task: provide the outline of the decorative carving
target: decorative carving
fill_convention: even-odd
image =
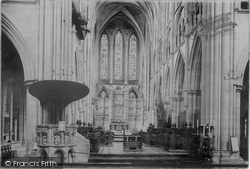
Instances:
[[[61,125],[37,125],[36,131],[37,133],[37,145],[40,146],[60,146],[71,145],[75,144],[73,142],[75,135],[77,126],[75,125],[65,125],[62,123],[58,123]],[[50,144],[48,138],[52,138],[52,142]]]

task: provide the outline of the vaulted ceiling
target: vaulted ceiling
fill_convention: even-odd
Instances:
[[[95,31],[96,35],[98,36],[106,26],[114,20],[117,19],[122,19],[128,22],[127,26],[128,25],[132,25],[140,37],[144,37],[147,24],[150,24],[151,19],[152,21],[153,11],[152,13],[153,4],[149,2],[145,2],[127,1],[106,1],[104,2],[99,2],[96,7],[96,11],[97,15],[96,14]]]

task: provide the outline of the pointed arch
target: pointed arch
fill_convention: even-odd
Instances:
[[[109,89],[107,87],[103,86],[99,87],[99,88],[97,92],[97,96],[95,97],[99,97],[101,93],[102,92],[104,92],[102,91],[106,92],[106,93],[109,98],[110,94]]]
[[[248,52],[249,48],[248,50],[248,44],[249,43],[245,44],[244,48],[243,48],[238,61],[236,68],[236,77],[237,79],[238,77],[237,82],[239,85],[243,85],[243,78],[245,70],[249,61]]]
[[[177,58],[176,65],[174,80],[175,84],[174,89],[175,94],[180,95],[184,85],[185,69],[185,63],[183,57],[181,53],[179,53]]]
[[[159,87],[158,92],[158,99],[157,97],[158,101],[162,101],[163,99],[162,94],[163,96],[162,86],[163,88],[162,81],[162,75],[160,75],[159,80],[159,84],[158,82]]]
[[[135,87],[131,87],[129,90],[129,93],[134,92],[137,96],[137,98],[141,98],[142,96],[141,92]]]
[[[192,46],[189,64],[190,76],[190,84],[189,88],[193,90],[200,90],[201,76],[202,56],[202,42],[199,36],[196,36],[193,47]]]
[[[168,66],[166,74],[165,87],[166,87],[165,94],[165,98],[166,96],[165,100],[168,100],[170,97],[170,69]]]
[[[30,51],[22,35],[21,34],[12,22],[3,14],[2,15],[2,31],[10,40],[13,44],[17,50],[19,54],[23,65],[24,73],[24,81],[36,79],[36,72],[35,65],[33,59],[35,57],[31,57]]]
[[[99,95],[98,97],[101,98],[108,98],[108,95],[106,91],[104,90],[102,90]]]
[[[100,22],[102,23],[98,23],[96,26],[96,29],[98,29],[98,32],[103,32],[103,31],[106,26],[106,24],[110,22],[112,18],[120,12],[124,13],[128,18],[127,19],[123,18],[132,25],[135,29],[139,36],[141,42],[144,42],[143,37],[143,31],[141,29],[137,20],[131,13],[128,9],[121,5],[117,5],[114,10],[111,10],[111,12],[107,13],[105,19]],[[99,14],[101,14],[103,9],[104,11],[106,6],[107,7],[108,4],[104,5],[100,5],[98,11],[99,9]],[[100,34],[95,37],[98,39],[99,39],[100,35]],[[134,6],[138,6],[136,5],[131,5]],[[97,20],[98,22],[98,18],[97,16]],[[138,10],[140,10],[139,8]]]

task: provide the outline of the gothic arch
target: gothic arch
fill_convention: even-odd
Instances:
[[[56,149],[52,154],[52,155],[54,158],[57,153],[60,155],[61,153],[62,157],[58,156],[62,159],[58,159],[63,161],[58,161],[56,162],[63,163],[65,159],[66,157],[67,159],[67,155],[65,151],[60,148],[58,149]],[[58,160],[57,158],[56,160]]]
[[[131,92],[135,92],[135,93],[137,96],[137,98],[141,98],[142,96],[141,92],[136,88],[135,87],[131,87],[129,90],[129,94]]]
[[[168,66],[168,68],[165,75],[166,76],[165,85],[166,88],[165,93],[165,99],[166,101],[169,100],[170,96],[170,69]]]
[[[56,152],[61,152],[64,158],[68,156],[67,155],[65,151],[63,149],[59,148],[57,149],[55,149],[52,153],[53,156]]]
[[[94,10],[95,10],[95,14],[91,20],[90,24],[95,24],[91,26],[93,27],[93,32],[99,32],[108,20],[114,16],[114,15],[120,11],[124,12],[130,19],[133,23],[136,23],[136,30],[137,28],[140,32],[140,40],[143,40],[143,35],[138,24],[136,20],[130,13],[128,10],[120,5],[116,5],[118,6],[114,9],[116,10],[112,10],[112,13],[108,13],[104,21],[103,19],[102,23],[97,23],[99,16],[98,16],[107,6],[111,4],[115,4],[117,2],[107,1],[103,1],[105,2],[101,2],[97,3],[97,4]],[[128,3],[127,1],[120,1],[116,4],[121,4],[125,3],[126,5],[138,8],[138,10],[142,10],[141,11],[147,19],[148,20],[147,25],[149,27],[149,31],[150,30],[152,30],[153,25],[154,21],[153,18],[155,14],[156,8],[155,4],[152,2],[141,2],[133,0]],[[154,32],[150,31],[150,32],[149,36],[151,37],[153,33]],[[98,34],[95,38],[96,38],[97,41],[99,39]],[[140,41],[143,42],[145,41]]]
[[[71,163],[75,162],[76,154],[75,150],[72,148],[70,149],[69,149],[67,153],[69,154],[67,154],[68,156],[68,162],[70,163],[71,161]],[[69,156],[71,153],[71,159]]]
[[[190,84],[186,84],[189,85],[190,85],[189,88],[195,90],[200,90],[201,72],[202,68],[201,70],[202,61],[201,63],[202,56],[201,58],[202,52],[202,44],[201,40],[199,36],[196,36],[196,37],[191,50],[191,54],[190,56],[188,68],[190,71]]]
[[[100,97],[99,96],[102,91],[105,91],[107,94],[109,98],[110,94],[109,89],[104,86],[102,86],[100,87],[99,88],[96,93],[96,97]]]
[[[49,155],[46,149],[40,149],[38,152],[38,157],[42,157],[41,156],[44,151],[47,155],[48,158]]]
[[[237,80],[237,84],[242,85],[243,85],[243,78],[246,67],[248,62],[249,62],[248,53],[248,44],[245,44],[245,45],[240,55],[236,68],[236,77],[234,78],[238,78]]]
[[[111,22],[113,17],[120,12],[124,13],[128,18],[129,19],[123,18],[123,19],[129,23],[135,28],[135,32],[139,35],[138,37],[140,42],[143,42],[143,35],[142,30],[141,30],[139,25],[136,19],[126,8],[121,5],[120,4],[117,8],[110,13],[109,13],[105,19],[106,20],[103,20],[99,27],[99,29],[97,28],[99,33],[97,34],[96,39],[97,40],[99,39],[101,34],[104,30],[107,24]]]
[[[23,65],[24,73],[24,81],[31,80],[32,80],[36,77],[36,73],[35,64],[33,63],[33,59],[31,56],[30,52],[26,43],[24,39],[21,34],[12,22],[3,14],[2,15],[2,31],[10,40],[13,44],[17,50],[19,54]]]
[[[175,68],[174,79],[174,90],[175,94],[181,94],[179,93],[183,88],[184,83],[185,71],[185,64],[183,56],[180,51],[179,54],[178,54]]]
[[[160,100],[158,101],[162,101],[163,99],[163,95],[162,97],[163,93],[163,89],[161,88],[163,88],[162,79],[162,75],[160,75],[158,84],[159,88],[158,90],[159,94],[158,92],[158,98],[156,98]]]

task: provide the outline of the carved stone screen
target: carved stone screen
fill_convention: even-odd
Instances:
[[[115,119],[120,120],[124,120],[124,96],[122,92],[120,93],[121,92],[117,93],[114,96],[114,107],[113,114]]]

